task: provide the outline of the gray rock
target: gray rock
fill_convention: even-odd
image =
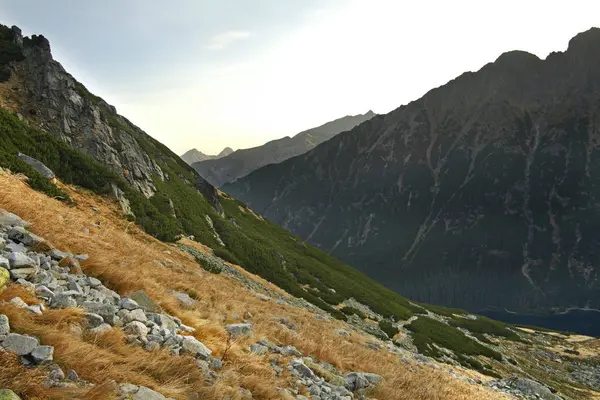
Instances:
[[[87,254],[79,254],[74,256],[74,258],[80,262],[81,262],[85,261],[89,259],[89,255]]]
[[[10,332],[10,326],[9,321],[7,316],[3,314],[0,314],[0,335],[8,335]]]
[[[139,290],[129,295],[129,298],[135,301],[144,311],[151,312],[158,312],[158,308],[148,295],[143,291]]]
[[[134,321],[129,323],[125,326],[123,330],[127,333],[133,335],[135,335],[141,337],[146,337],[148,333],[148,328],[142,323],[138,321]]]
[[[35,305],[27,306],[26,309],[36,315],[42,315],[44,310],[43,305],[41,304],[33,304]]]
[[[142,309],[138,308],[125,314],[122,318],[123,319],[123,323],[126,324],[133,321],[138,321],[143,323],[147,323],[148,319]]]
[[[37,347],[31,352],[31,356],[36,364],[46,364],[52,362],[53,360],[54,347],[50,346],[43,345]]]
[[[34,337],[13,333],[9,333],[6,338],[2,343],[2,347],[9,351],[21,356],[27,355],[31,353],[35,348],[39,346],[39,340]]]
[[[167,398],[161,394],[143,386],[140,386],[137,392],[133,393],[132,400],[166,400]]]
[[[119,307],[126,310],[132,310],[139,309],[140,307],[137,302],[127,297],[123,297],[120,301],[119,303]]]
[[[83,316],[87,320],[88,324],[91,328],[95,328],[103,324],[105,322],[104,321],[103,317],[97,314],[93,313],[86,312]]]
[[[306,366],[302,360],[298,359],[295,359],[291,361],[291,365],[294,371],[300,376],[304,378],[314,378],[315,376],[314,372],[307,366]]]
[[[285,346],[280,349],[280,353],[285,356],[292,356],[301,357],[302,355],[302,353],[296,349],[296,347],[289,345],[287,346]]]
[[[90,286],[94,288],[96,288],[103,285],[102,284],[101,281],[96,278],[88,276],[87,278],[86,276],[86,283]]]
[[[77,303],[75,299],[72,298],[69,294],[61,293],[55,293],[50,300],[50,306],[54,308],[64,308],[77,307]]]
[[[174,331],[178,329],[180,325],[181,324],[178,324],[176,320],[170,316],[163,314],[156,314],[154,319],[156,323],[165,328],[171,330],[169,331]]]
[[[32,224],[23,220],[18,216],[12,213],[6,211],[0,208],[0,226],[17,226],[27,228]]]
[[[345,388],[351,391],[355,391],[377,385],[382,379],[382,377],[376,374],[369,373],[365,373],[351,372],[346,377]]]
[[[209,357],[210,367],[211,369],[216,370],[220,370],[223,368],[223,364],[221,360],[213,357]]]
[[[53,259],[59,261],[65,258],[73,256],[69,253],[65,252],[59,250],[55,248],[54,248],[50,250],[49,250],[47,254]]]
[[[154,341],[150,341],[150,339],[147,344],[145,346],[145,350],[150,352],[153,351],[160,349],[160,343]]]
[[[50,372],[49,373],[49,378],[54,381],[61,381],[65,379],[65,374],[61,368],[56,364],[51,364],[49,367]]]
[[[338,329],[337,331],[336,329],[336,334],[345,337],[349,337],[350,335],[351,334],[347,331],[342,329]]]
[[[16,307],[21,308],[27,308],[28,306],[28,304],[23,301],[20,297],[15,297],[10,300],[10,304],[11,304]]]
[[[182,347],[183,351],[197,357],[204,359],[208,358],[213,352],[205,346],[202,342],[191,336],[184,336],[183,338]]]
[[[76,382],[80,380],[80,379],[76,371],[72,369],[69,369],[67,373],[66,378],[71,381]]]
[[[83,293],[83,291],[80,285],[76,282],[69,282],[68,286],[68,289],[74,291],[78,293]]]
[[[33,277],[39,271],[38,267],[24,267],[20,268],[12,268],[10,271],[11,278],[14,280],[25,279],[29,279]]]
[[[48,179],[55,179],[55,173],[40,161],[34,158],[19,152],[16,156],[26,163],[32,168],[36,171],[41,174]]]
[[[250,334],[252,330],[252,324],[230,324],[225,327],[226,331],[234,338]]]
[[[250,347],[250,352],[257,355],[262,355],[267,353],[269,349],[267,347],[260,344],[252,344]]]
[[[21,243],[28,247],[32,247],[37,246],[43,243],[46,243],[44,239],[30,232],[22,227],[17,226],[9,229],[7,233],[9,238],[16,241]]]
[[[110,304],[106,304],[94,302],[90,302],[86,301],[87,302],[83,302],[82,307],[88,311],[88,312],[100,315],[104,320],[107,324],[113,325],[115,324],[116,312],[116,307]]]
[[[186,307],[193,307],[195,304],[195,300],[190,297],[187,293],[180,292],[174,291],[169,292],[174,295],[182,305]]]
[[[534,397],[545,400],[560,400],[560,397],[553,394],[549,388],[544,385],[540,383],[526,378],[516,377],[505,379],[499,381],[504,383],[508,386],[520,392],[526,396]]]
[[[54,292],[47,287],[43,285],[41,285],[36,287],[35,292],[38,296],[39,297],[41,297],[47,299],[51,298],[54,294]]]
[[[9,269],[10,269],[10,261],[7,259],[1,256],[0,257],[0,268]]]
[[[90,329],[90,332],[97,335],[98,334],[102,334],[111,330],[112,329],[111,325],[110,325],[106,323],[103,323],[94,328]]]

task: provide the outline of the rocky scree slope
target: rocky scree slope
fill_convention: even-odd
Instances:
[[[321,126],[304,131],[293,136],[271,141],[261,146],[238,150],[227,156],[212,160],[201,161],[192,165],[197,172],[215,186],[220,187],[229,182],[233,182],[259,168],[269,164],[275,164],[296,156],[303,154],[323,142],[328,140],[338,134],[347,131],[360,124],[374,117],[375,113],[369,111],[364,114],[343,117],[327,123]]]
[[[229,147],[225,147],[218,155],[208,155],[203,153],[195,148],[188,151],[180,156],[187,164],[191,165],[197,162],[208,160],[217,159],[228,156],[235,151]]]
[[[411,299],[478,311],[495,306],[520,311],[575,307],[600,308],[600,283],[598,269],[600,177],[600,29],[595,28],[574,36],[565,52],[552,53],[544,60],[523,51],[507,52],[475,73],[466,73],[420,98],[385,115],[378,116],[326,142],[306,154],[275,165],[267,166],[221,189],[248,204],[255,211]]]

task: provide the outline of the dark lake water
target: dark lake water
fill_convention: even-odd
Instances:
[[[493,319],[513,324],[534,325],[556,330],[572,332],[589,336],[600,337],[600,312],[593,310],[583,310],[575,309],[564,313],[545,315],[535,315],[517,314],[504,311],[485,311],[477,313]]]

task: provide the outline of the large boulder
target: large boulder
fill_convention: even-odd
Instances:
[[[36,364],[47,364],[53,361],[54,347],[45,345],[36,347],[31,353],[31,356]]]
[[[367,373],[351,372],[346,377],[346,381],[345,385],[346,389],[351,391],[355,391],[377,385],[383,378],[376,374],[371,373]]]
[[[30,226],[30,223],[23,220],[18,216],[12,213],[5,211],[7,210],[0,209],[0,226],[18,226],[26,228]]]
[[[26,246],[30,247],[34,247],[38,249],[43,245],[45,248],[41,250],[48,250],[52,248],[46,241],[45,239],[38,236],[30,232],[24,228],[19,226],[9,228],[8,233],[9,238],[18,242],[22,243]]]
[[[159,308],[145,292],[141,290],[129,294],[129,298],[135,301],[144,311],[153,312],[158,312]]]

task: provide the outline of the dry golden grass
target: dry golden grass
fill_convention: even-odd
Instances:
[[[226,394],[239,399],[239,386],[250,390],[256,399],[282,399],[275,387],[289,387],[290,376],[277,377],[269,364],[270,355],[256,356],[245,351],[248,345],[262,338],[295,346],[307,355],[313,355],[345,371],[361,371],[379,373],[385,379],[372,396],[382,399],[397,400],[450,399],[498,399],[507,397],[464,382],[442,371],[416,365],[407,365],[385,350],[376,351],[364,346],[365,342],[374,339],[355,332],[348,338],[342,338],[334,333],[337,328],[350,329],[344,322],[318,320],[307,310],[260,299],[231,278],[206,273],[186,254],[143,233],[134,225],[121,219],[112,202],[70,187],[63,187],[79,205],[72,208],[32,190],[12,175],[0,175],[0,206],[33,223],[31,230],[47,239],[63,250],[89,254],[90,258],[81,266],[85,272],[102,280],[105,285],[124,295],[136,290],[144,290],[165,311],[180,318],[186,324],[195,328],[194,335],[212,349],[215,356],[220,357],[226,349],[226,336],[223,325],[240,319],[246,311],[253,313],[254,334],[250,337],[241,339],[230,348],[216,385],[207,387],[191,359],[184,357],[173,357],[162,351],[151,353],[126,345],[119,329],[99,337],[92,337],[75,327],[80,315],[78,310],[50,310],[42,317],[34,317],[6,304],[0,307],[0,312],[7,313],[16,330],[38,335],[44,343],[55,345],[55,358],[63,367],[75,369],[83,379],[98,383],[123,382],[145,385],[177,399],[185,399],[189,393],[199,393],[201,399],[222,399]],[[170,289],[194,293],[198,301],[193,308],[182,308],[170,293]],[[285,316],[296,325],[296,330],[288,330],[272,316]],[[25,301],[35,301],[24,293],[20,293]],[[248,275],[266,285],[265,281],[244,271]],[[20,289],[10,288],[7,293],[14,294]],[[99,208],[99,212],[93,212],[92,206]]]

